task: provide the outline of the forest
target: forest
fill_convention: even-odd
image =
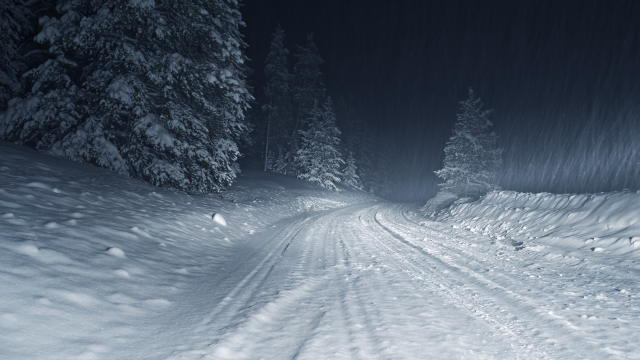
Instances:
[[[510,47],[497,48],[491,27],[475,35],[465,35],[458,44],[435,47],[416,76],[437,68],[445,55],[470,42],[480,42],[479,46],[462,47],[457,63],[464,64],[479,54],[491,57],[495,52],[516,60],[501,72],[468,63],[481,69],[466,82],[452,77],[458,91],[444,103],[428,91],[420,108],[415,107],[415,92],[402,101],[396,99],[405,90],[384,89],[373,96],[365,94],[355,79],[363,75],[337,76],[336,51],[343,51],[346,60],[356,56],[350,48],[322,49],[316,44],[318,36],[326,45],[328,28],[294,35],[303,42],[287,47],[287,30],[279,24],[269,29],[270,37],[256,44],[256,32],[265,30],[266,22],[246,23],[242,14],[251,21],[269,6],[235,1],[91,1],[2,1],[2,29],[6,35],[2,45],[0,72],[0,138],[80,162],[96,165],[160,186],[195,193],[217,193],[229,187],[241,169],[238,160],[243,157],[260,158],[265,170],[296,176],[335,190],[337,181],[390,200],[423,202],[444,188],[476,197],[494,189],[554,193],[610,191],[639,188],[640,154],[637,139],[638,86],[621,78],[637,72],[633,59],[638,58],[638,37],[628,23],[618,22],[598,38],[591,37],[601,29],[563,28],[516,34],[511,41],[542,49],[528,68],[539,73],[544,68],[551,78],[569,74],[554,85],[521,83],[533,90],[549,88],[552,102],[500,87],[487,87],[489,74],[495,73],[500,84],[506,73],[518,78],[530,60]],[[586,74],[580,83],[571,72],[562,71],[562,58],[552,49],[561,49],[574,32],[586,33],[573,42],[594,44],[592,49],[575,48],[587,60],[570,66],[592,69],[610,64],[594,84]],[[490,100],[486,109],[478,102],[474,126],[464,125],[474,99],[486,99]],[[407,81],[402,87],[443,88],[443,79],[433,76],[418,86]],[[563,105],[556,94],[582,95],[583,104],[574,96]],[[605,46],[608,38],[624,41],[610,43],[608,52],[598,54],[596,46]],[[605,15],[617,16],[626,9],[620,4]],[[377,54],[370,60],[379,68],[386,57]],[[583,16],[595,16],[598,7],[587,6]],[[481,20],[470,18],[462,26],[482,25]],[[386,72],[371,72],[367,77],[384,79]],[[516,30],[514,19],[504,22],[507,29]],[[396,69],[401,78],[411,76],[406,69]],[[563,6],[552,22],[570,10]],[[564,84],[573,82],[577,86],[568,92]],[[324,60],[323,53],[332,53],[331,61]],[[560,63],[556,70],[543,64]],[[388,100],[370,102],[387,94]],[[435,11],[426,4],[420,11]],[[404,47],[397,56],[412,50]]]

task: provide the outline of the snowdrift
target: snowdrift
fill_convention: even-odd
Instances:
[[[184,290],[213,272],[213,267],[261,247],[266,235],[295,219],[303,219],[318,211],[378,200],[361,191],[333,192],[290,176],[243,169],[233,187],[220,195],[189,195],[175,190],[165,189],[100,168],[55,157],[0,140],[0,302],[0,359],[55,358],[62,359],[91,359],[164,358],[165,350],[180,346],[158,339],[158,331],[176,326],[170,315],[189,293]],[[223,215],[227,227],[211,219],[214,213]]]
[[[560,195],[545,193],[532,194],[507,191],[491,192],[476,202],[453,205],[438,217],[438,221],[443,221],[468,230],[490,236],[497,240],[506,240],[518,250],[525,248],[537,250],[544,246],[552,246],[572,250],[589,250],[593,252],[617,255],[632,254],[636,256],[640,253],[640,192],[619,192],[581,195],[569,194]]]
[[[427,203],[423,207],[419,208],[423,215],[433,218],[440,211],[452,205],[458,198],[455,194],[449,192],[443,191],[439,191],[436,196],[427,201]]]

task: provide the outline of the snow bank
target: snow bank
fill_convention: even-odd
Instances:
[[[629,254],[640,255],[640,192],[620,192],[582,195],[568,194],[559,195],[546,193],[535,194],[506,191],[491,192],[478,201],[464,204],[455,204],[439,216],[438,220],[501,240],[510,240],[516,250],[524,248],[535,250],[543,246],[551,246],[563,248],[567,250],[587,250],[618,255]]]
[[[292,177],[248,170],[241,173],[231,190],[220,195],[190,195],[170,189],[159,188],[108,170],[55,157],[0,140],[0,309],[0,359],[50,358],[69,359],[83,358],[92,359],[163,358],[172,346],[157,340],[159,330],[176,327],[175,309],[193,294],[184,290],[218,270],[218,266],[239,253],[253,252],[263,246],[269,230],[283,227],[296,219],[306,219],[312,212],[376,200],[361,191],[335,193]]]
[[[425,216],[433,218],[439,211],[453,204],[458,198],[455,194],[445,191],[439,191],[436,196],[429,200],[427,202],[420,210]]]

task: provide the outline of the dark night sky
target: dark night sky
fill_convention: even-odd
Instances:
[[[573,166],[573,172],[585,170],[575,159],[586,160],[595,149],[587,148],[585,139],[606,133],[609,140],[630,127],[635,129],[640,90],[640,1],[491,1],[275,0],[245,0],[242,9],[251,68],[256,71],[252,81],[259,95],[263,79],[262,67],[269,45],[270,35],[279,22],[287,33],[286,45],[293,54],[296,44],[304,44],[306,34],[313,31],[325,63],[322,69],[329,94],[337,96],[351,89],[362,116],[381,132],[390,133],[403,148],[408,183],[399,185],[408,189],[430,187],[437,182],[431,171],[441,168],[444,146],[454,123],[459,101],[465,98],[470,85],[487,107],[495,109],[492,119],[505,149],[505,161],[501,182],[504,187],[522,191],[605,191],[638,186],[636,172],[616,174],[583,177],[577,188],[575,175],[559,174],[557,169]],[[620,154],[620,149],[607,149],[626,161],[636,161],[637,143],[632,154]],[[537,181],[523,172],[533,166],[537,168]],[[609,141],[600,141],[600,146],[610,146]],[[590,134],[583,133],[585,128],[592,129]]]

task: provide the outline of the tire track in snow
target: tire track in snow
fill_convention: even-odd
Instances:
[[[394,220],[393,224],[401,226],[411,234],[416,232],[417,227],[430,232],[431,237],[448,239],[436,245],[448,249],[448,254],[456,260],[452,264],[466,264],[459,269],[481,282],[492,291],[506,295],[498,297],[521,312],[527,312],[532,319],[546,322],[548,328],[552,326],[559,339],[571,340],[575,344],[579,343],[583,354],[589,350],[588,356],[598,353],[598,358],[615,358],[622,353],[637,353],[636,342],[626,340],[625,332],[629,334],[636,332],[626,320],[620,320],[620,316],[629,319],[630,314],[628,310],[633,306],[632,296],[626,296],[619,291],[632,282],[636,282],[637,278],[633,271],[629,272],[621,271],[615,267],[622,259],[615,257],[594,257],[589,260],[563,256],[548,258],[551,253],[532,251],[517,252],[510,249],[477,253],[479,248],[470,247],[471,243],[457,238],[457,246],[449,245],[453,240],[446,230],[434,228],[439,223],[421,225],[410,219],[400,205],[388,210],[384,213]],[[592,326],[582,321],[586,316],[575,315],[576,309],[567,309],[568,303],[587,312],[592,309],[598,312],[602,320],[615,322],[620,321],[627,323],[625,331],[612,332],[610,326]],[[608,289],[614,293],[608,293],[606,299],[608,305],[602,308],[596,303],[586,298],[602,296],[602,291]],[[481,236],[466,231],[460,231],[461,238],[471,237],[482,240]],[[493,267],[491,272],[477,271],[474,261],[482,268]],[[522,289],[533,289],[538,291],[523,293]],[[628,268],[631,261],[627,258],[627,267],[619,266],[624,269]],[[435,246],[435,240],[424,239]],[[621,329],[619,325],[613,323],[615,329]],[[534,267],[532,275],[529,271],[530,266]],[[590,296],[577,296],[577,294],[589,294]]]
[[[449,244],[449,237],[455,236],[410,223],[399,206],[368,204],[327,211],[282,222],[280,230],[268,233],[259,248],[252,247],[252,255],[241,257],[244,262],[222,276],[222,281],[205,282],[201,290],[215,296],[214,307],[197,328],[199,339],[186,352],[178,353],[172,358],[257,359],[378,358],[383,359],[434,358],[513,358],[523,359],[590,358],[596,352],[587,343],[585,349],[569,348],[577,344],[575,334],[560,334],[560,320],[536,311],[538,303],[518,293],[517,279],[509,276],[506,261],[495,263],[494,254],[475,254],[461,242]],[[482,273],[481,269],[497,265],[496,274]],[[432,239],[420,242],[426,230]],[[459,349],[449,347],[457,341]]]
[[[456,306],[466,310],[473,316],[491,325],[491,327],[500,332],[509,341],[517,343],[518,358],[534,359],[539,358],[545,358],[544,354],[532,348],[525,339],[512,329],[511,321],[499,318],[498,314],[492,313],[471,296],[465,294],[463,288],[465,284],[459,280],[446,275],[447,271],[440,270],[436,273],[433,269],[443,269],[450,266],[423,249],[419,248],[405,240],[402,236],[392,231],[378,220],[379,208],[372,215],[373,221],[396,241],[392,242],[384,242],[375,237],[374,238],[384,249],[395,255],[398,260],[411,268],[410,272],[423,283],[428,285],[431,289],[450,301]],[[430,262],[428,267],[431,271],[425,271],[424,267],[409,258],[407,252],[395,246],[398,242],[414,251],[418,251],[423,259]],[[438,260],[435,264],[430,260]]]
[[[546,311],[532,299],[520,295],[510,290],[519,288],[518,283],[512,283],[506,286],[498,284],[464,265],[470,263],[469,258],[488,267],[495,266],[475,256],[463,257],[460,253],[461,247],[446,246],[444,241],[440,244],[431,241],[431,246],[437,246],[446,251],[429,251],[414,244],[408,240],[396,230],[384,225],[384,213],[390,213],[396,215],[400,210],[398,205],[394,208],[380,209],[374,214],[375,222],[401,244],[418,252],[427,260],[436,260],[435,267],[447,270],[441,273],[450,278],[456,273],[459,281],[450,279],[447,288],[458,296],[462,303],[470,310],[476,311],[480,309],[479,315],[509,335],[514,336],[523,348],[531,348],[530,341],[534,339],[537,343],[531,354],[537,357],[547,358],[549,353],[563,352],[563,356],[578,356],[588,358],[593,355],[593,351],[600,351],[597,347],[592,346],[577,348],[564,348],[560,349],[549,347],[550,343],[561,344],[570,344],[583,343],[588,336],[577,338],[573,332],[567,334],[566,330],[577,330],[566,324],[566,320],[561,319]],[[401,226],[412,235],[421,228],[408,227],[393,221],[392,225]],[[465,287],[472,288],[475,293],[483,296],[471,296]],[[513,315],[506,317],[504,313],[516,314],[518,320],[514,321]],[[538,329],[542,324],[545,330]],[[601,353],[604,358],[608,354]]]
[[[383,314],[377,304],[383,303],[379,296],[380,290],[384,288],[377,278],[365,274],[359,275],[353,273],[364,270],[356,267],[355,261],[363,261],[356,257],[366,255],[363,248],[368,239],[364,238],[362,232],[356,232],[353,225],[356,218],[354,214],[350,214],[352,218],[347,221],[342,221],[336,244],[344,258],[343,262],[346,270],[345,279],[348,283],[350,292],[355,295],[349,310],[352,317],[361,320],[358,324],[361,328],[356,332],[366,338],[367,350],[358,354],[363,358],[393,358],[393,355],[385,351],[385,344],[389,342],[380,334],[386,328]],[[363,208],[357,213],[360,214]]]
[[[345,209],[328,215],[317,221],[311,232],[315,235],[311,239],[315,250],[311,259],[323,260],[321,270],[332,272],[332,280],[322,292],[329,294],[325,307],[327,311],[324,317],[313,334],[308,337],[295,358],[300,359],[337,358],[356,359],[360,358],[375,359],[377,351],[376,344],[377,340],[371,338],[370,327],[359,324],[363,316],[367,316],[360,304],[361,300],[358,293],[353,287],[353,280],[349,274],[351,257],[343,242],[339,240],[344,222],[344,217],[353,213],[354,209]]]
[[[314,241],[316,228],[331,230],[329,224],[323,224],[323,220],[334,218],[333,213],[337,211],[354,211],[342,208],[319,213],[290,224],[266,241],[262,249],[274,246],[249,273],[240,277],[231,276],[228,280],[237,282],[198,327],[198,332],[211,336],[210,340],[200,341],[199,349],[181,353],[173,358],[255,359],[260,358],[299,358],[308,340],[325,316],[325,308],[337,298],[335,292],[325,292],[321,297],[316,296],[334,283],[336,276],[335,258],[331,258],[327,251],[328,241]],[[277,348],[286,336],[287,349]]]
[[[335,224],[331,229],[337,229],[326,236],[327,240],[333,236],[334,252],[339,255],[340,263],[343,264],[341,279],[337,279],[342,283],[340,296],[343,316],[343,320],[349,330],[350,343],[358,346],[350,346],[351,358],[363,358],[372,359],[379,358],[379,350],[377,345],[382,342],[373,330],[378,327],[373,322],[379,323],[380,313],[366,308],[363,294],[371,296],[371,292],[363,289],[361,277],[354,274],[352,259],[355,260],[356,249],[349,250],[347,242],[351,242],[352,246],[359,240],[358,235],[353,233],[349,223],[345,219],[353,216],[353,212],[332,219]]]
[[[291,242],[301,230],[306,219],[297,221],[273,237],[269,243],[278,238],[281,234],[285,234],[280,241],[260,262],[260,263],[238,282],[236,286],[231,290],[201,322],[197,332],[206,330],[208,326],[215,320],[218,315],[232,305],[234,300],[240,292],[249,291],[258,284],[263,281],[269,275],[270,271],[261,274],[261,271],[273,256],[279,252],[282,255]],[[253,278],[260,278],[257,281]],[[282,249],[285,243],[284,249]]]
[[[396,317],[410,316],[415,327],[413,331],[424,334],[424,340],[412,339],[409,333],[403,331],[403,338],[390,338],[386,335],[388,328],[397,331],[397,320],[385,313],[385,321],[377,327],[383,329],[383,336],[390,340],[386,346],[381,347],[385,353],[384,358],[441,358],[445,359],[471,356],[473,358],[537,358],[519,347],[509,348],[506,344],[512,342],[516,337],[512,335],[505,340],[504,331],[496,333],[497,328],[487,325],[486,319],[477,320],[478,313],[469,312],[467,307],[463,307],[459,297],[454,297],[449,289],[459,287],[464,284],[440,278],[428,271],[424,271],[406,257],[407,253],[393,247],[397,239],[387,245],[388,241],[384,239],[390,233],[376,230],[381,226],[374,221],[373,216],[379,207],[363,209],[355,219],[352,232],[367,235],[362,243],[369,246],[368,252],[376,255],[384,269],[376,279],[379,283],[370,283],[369,295],[376,299],[372,303],[381,311],[384,306],[386,313],[393,313]],[[460,337],[460,342],[464,344],[459,350],[441,347],[452,337]],[[395,304],[388,299],[378,296],[381,291],[396,295]],[[500,338],[489,346],[483,345],[485,339],[493,339],[496,335]],[[405,302],[412,295],[417,295],[418,299]],[[419,343],[426,343],[429,351],[423,355],[425,347]],[[393,349],[394,344],[403,344],[402,348]],[[477,331],[485,335],[473,334]],[[429,256],[420,253],[420,257]],[[464,313],[456,310],[462,308]],[[401,274],[399,279],[396,274]]]
[[[332,333],[341,333],[340,339],[348,339],[344,345],[351,351],[354,340],[351,332],[343,330],[348,328],[351,317],[347,303],[351,294],[346,294],[344,284],[340,283],[343,273],[339,266],[341,254],[335,247],[334,235],[336,227],[343,215],[354,212],[353,206],[324,213],[314,217],[305,223],[305,227],[296,237],[296,244],[291,247],[291,257],[296,259],[295,264],[278,263],[273,265],[279,268],[274,276],[274,286],[280,286],[289,282],[306,284],[311,279],[323,278],[322,284],[303,291],[294,290],[299,296],[296,301],[271,307],[281,309],[280,313],[272,312],[273,327],[262,326],[259,334],[255,333],[255,338],[250,342],[242,341],[244,345],[241,351],[239,346],[229,347],[230,341],[223,340],[216,345],[214,354],[221,358],[248,358],[264,357],[302,359],[318,357],[313,344],[320,338],[327,337],[318,329],[323,323],[330,325]],[[287,338],[291,348],[277,350],[270,347],[267,341],[274,337],[270,329],[275,328]],[[225,335],[224,339],[232,339],[240,334],[246,334],[248,329],[255,328],[251,324],[255,318],[252,314],[248,321],[244,321],[240,328]],[[277,299],[263,307],[259,306],[258,317],[263,310],[279,302],[283,298],[279,295]],[[336,320],[342,322],[348,326],[336,327]],[[269,282],[264,280],[259,287],[269,287]],[[349,358],[359,358],[358,353],[351,352]],[[340,314],[337,319],[333,316],[336,312]],[[252,308],[250,299],[246,304]],[[328,355],[332,358],[339,352]],[[374,350],[366,354],[375,354]],[[301,252],[299,257],[296,252]]]

